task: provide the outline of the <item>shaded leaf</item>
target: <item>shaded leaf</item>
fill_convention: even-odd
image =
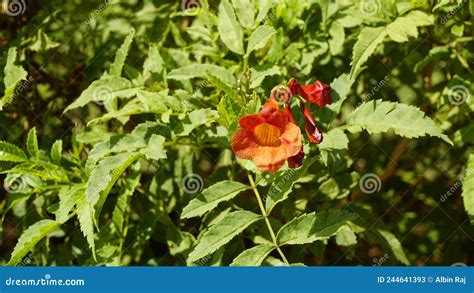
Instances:
[[[123,44],[121,46],[116,53],[115,58],[115,59],[109,70],[109,75],[114,76],[120,77],[122,74],[122,70],[125,63],[126,58],[135,33],[136,32],[133,28],[129,33],[125,39]]]
[[[249,43],[248,43],[246,55],[249,55],[252,51],[264,48],[270,39],[276,32],[272,27],[266,25],[262,25],[257,28],[251,35],[249,39]]]
[[[462,182],[462,195],[465,209],[469,217],[472,225],[474,222],[474,154],[471,153],[468,160],[466,169],[465,169]]]
[[[62,153],[63,143],[61,139],[55,141],[51,148],[51,152],[50,155],[53,163],[60,165],[61,163]]]
[[[7,142],[1,141],[0,142],[0,161],[15,162],[22,162],[26,160],[27,158],[24,152],[19,148]]]
[[[27,73],[22,66],[16,65],[15,64],[17,56],[17,47],[11,47],[8,51],[6,65],[4,69],[4,80],[5,92],[0,102],[0,110],[2,110],[3,106],[11,103],[15,95],[15,90],[17,86],[20,81],[26,79]]]
[[[267,256],[272,252],[275,247],[273,244],[262,244],[253,247],[244,251],[236,257],[230,265],[231,266],[260,266]]]
[[[60,225],[55,221],[47,219],[43,219],[32,225],[23,232],[20,237],[12,253],[10,260],[7,264],[9,266],[13,266],[19,263],[23,258],[39,241],[45,237]]]
[[[90,102],[95,101],[108,101],[112,100],[117,97],[124,98],[132,97],[137,94],[141,87],[135,86],[127,79],[115,76],[106,76],[102,78],[91,83],[91,84],[87,89],[82,92],[78,99],[77,99],[64,110],[64,113],[72,109],[78,108],[83,106]]]
[[[276,205],[278,203],[286,199],[288,195],[292,190],[293,185],[298,182],[312,164],[319,158],[316,157],[306,159],[303,164],[300,168],[295,169],[291,169],[283,172],[277,176],[274,180],[267,193],[265,205],[267,213],[268,215]]]
[[[28,132],[27,141],[27,149],[30,156],[35,158],[38,159],[39,159],[39,150],[37,137],[36,128],[34,127]]]
[[[183,210],[181,217],[182,219],[186,218],[190,218],[203,215],[216,207],[219,203],[230,200],[236,196],[241,192],[250,188],[250,187],[244,184],[234,181],[230,181],[226,180],[226,181],[219,182],[202,191],[202,193],[192,200],[189,203]]]
[[[242,211],[236,211],[229,214],[224,218],[205,232],[195,248],[189,255],[189,261],[194,262],[214,252],[227,243],[253,223],[261,219],[261,216],[248,211],[240,210]]]
[[[304,244],[328,238],[336,234],[339,229],[348,222],[356,218],[355,214],[342,210],[329,210],[317,213],[305,214],[295,218],[280,229],[276,237],[279,245],[285,245]]]

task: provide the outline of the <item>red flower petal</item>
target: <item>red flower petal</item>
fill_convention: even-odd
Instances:
[[[317,81],[313,84],[311,84],[302,86],[294,79],[290,81],[288,86],[293,94],[298,94],[302,97],[310,102],[310,103],[320,105],[318,106],[323,107],[328,104],[332,104],[331,89],[329,86],[325,84],[320,81]]]
[[[304,122],[306,133],[308,137],[310,142],[318,144],[322,142],[323,138],[323,134],[322,133],[318,128],[315,121],[310,112],[304,103],[301,103],[301,109],[303,113]]]

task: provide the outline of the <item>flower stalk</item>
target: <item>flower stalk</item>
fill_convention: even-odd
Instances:
[[[255,195],[256,196],[261,213],[264,218],[266,224],[271,236],[274,245],[275,245],[276,249],[282,258],[285,265],[289,266],[289,263],[283,252],[279,246],[277,242],[275,234],[272,227],[271,226],[270,222],[262,201],[260,194],[252,177],[249,173],[248,178]]]

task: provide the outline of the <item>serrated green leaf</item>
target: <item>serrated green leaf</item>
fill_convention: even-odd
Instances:
[[[329,43],[329,47],[333,56],[338,55],[342,53],[344,48],[345,33],[344,28],[338,21],[333,21],[331,26],[329,30],[329,34],[331,37],[328,42]]]
[[[4,106],[12,102],[15,95],[15,90],[17,86],[20,81],[26,79],[27,73],[22,66],[16,65],[15,64],[17,56],[17,47],[11,47],[8,51],[6,65],[4,69],[4,82],[5,92],[0,102],[0,112]]]
[[[347,119],[347,124],[351,131],[356,131],[367,130],[370,134],[384,132],[392,130],[398,135],[410,138],[415,138],[427,135],[438,137],[452,145],[452,142],[430,118],[425,116],[425,113],[413,106],[399,103],[379,100],[375,100],[364,103],[351,113]]]
[[[127,79],[115,76],[106,76],[102,78],[91,83],[91,84],[87,89],[82,92],[78,99],[77,99],[64,110],[64,113],[72,109],[78,108],[83,106],[90,102],[95,101],[110,101],[117,97],[122,98],[128,98],[134,96],[143,87],[135,86]]]
[[[269,40],[276,32],[272,27],[266,25],[262,25],[257,28],[251,35],[249,39],[249,43],[248,43],[246,55],[250,55],[252,51],[264,48]]]
[[[43,29],[38,29],[36,36],[36,40],[28,47],[33,51],[39,52],[41,51],[45,51],[50,49],[55,48],[61,45],[59,42],[56,42],[50,39],[48,35],[44,33]]]
[[[148,146],[140,150],[141,153],[145,155],[147,159],[157,160],[166,158],[166,151],[164,147],[164,143],[166,139],[163,136],[159,135],[153,134],[150,139],[148,143]]]
[[[232,3],[239,21],[242,25],[244,27],[248,29],[252,29],[254,27],[255,23],[255,8],[253,4],[253,1],[249,0],[232,0]]]
[[[305,214],[295,218],[280,229],[276,237],[278,245],[290,245],[311,243],[317,240],[326,239],[336,234],[339,229],[348,222],[356,218],[356,214],[348,212],[344,210],[329,210],[317,213]]]
[[[265,259],[276,247],[272,244],[262,244],[253,247],[244,251],[236,257],[230,265],[231,266],[260,266]]]
[[[268,12],[272,6],[272,1],[270,0],[258,0],[258,13],[256,17],[256,21],[254,22],[258,23],[265,19],[268,13]]]
[[[122,74],[122,70],[125,63],[126,58],[135,33],[135,29],[132,29],[129,33],[120,47],[116,53],[114,61],[109,70],[109,75],[114,76],[120,77]]]
[[[130,205],[129,205],[131,197],[138,186],[140,182],[141,174],[140,172],[133,172],[130,177],[125,178],[121,187],[117,201],[112,214],[112,221],[116,230],[120,236],[122,235],[124,228],[124,221],[125,217],[130,209]]]
[[[331,94],[333,99],[333,103],[321,109],[319,115],[322,122],[328,124],[334,120],[340,112],[343,103],[347,98],[347,96],[354,81],[350,78],[348,74],[342,74],[332,81],[330,85],[332,92]]]
[[[129,116],[147,113],[151,113],[154,111],[148,111],[144,105],[133,102],[130,102],[120,109],[116,111],[112,111],[100,117],[90,120],[87,124],[87,126],[91,126],[95,124],[102,123],[106,122],[112,119],[118,119],[123,125],[127,121]],[[124,118],[126,120],[120,120]]]
[[[2,172],[4,173],[21,174],[26,174],[38,177],[44,180],[51,180],[57,182],[68,182],[68,177],[66,172],[63,168],[59,166],[46,161],[34,160],[29,160],[16,165],[10,169]]]
[[[462,195],[465,209],[469,217],[472,225],[474,222],[474,154],[471,153],[468,159],[467,165],[463,175],[462,186]]]
[[[205,108],[201,109],[195,110],[187,114],[186,116],[176,128],[175,126],[174,133],[178,136],[188,136],[192,131],[198,127],[207,123],[211,120],[218,120],[218,112],[210,109]]]
[[[13,266],[19,263],[28,252],[42,239],[59,226],[58,222],[48,219],[43,219],[32,225],[22,233],[12,253],[10,260],[7,264],[9,266]]]
[[[237,54],[244,55],[243,36],[243,32],[241,27],[237,20],[236,16],[232,7],[228,0],[224,0],[220,2],[219,6],[218,29],[220,38],[229,49]]]
[[[323,181],[319,188],[318,192],[326,196],[331,199],[340,199],[345,197],[349,195],[351,191],[358,183],[360,177],[358,173],[354,171],[355,172],[338,174],[327,179],[327,180]],[[342,169],[342,167],[338,167],[335,171]]]
[[[234,76],[231,72],[224,68],[216,65],[210,64],[194,64],[192,65],[186,66],[170,71],[168,75],[168,79],[181,80],[185,80],[198,77],[201,78],[209,78],[209,71],[217,78],[223,82],[229,85],[236,85],[236,80]]]
[[[127,152],[108,157],[102,160],[95,166],[90,175],[87,182],[86,192],[87,202],[95,211],[97,219],[108,195],[113,186],[121,174],[134,162],[142,155],[134,152]]]
[[[94,230],[94,209],[92,205],[88,203],[87,197],[84,191],[78,199],[76,203],[76,209],[77,215],[81,230],[84,236],[85,237],[95,260],[95,253]]]
[[[189,255],[189,262],[194,262],[212,253],[230,241],[249,226],[260,219],[262,217],[249,211],[240,210],[242,211],[236,211],[229,214],[224,218],[205,232],[195,248]]]
[[[37,137],[36,128],[34,127],[28,132],[27,141],[27,150],[30,156],[35,158],[38,159],[39,159],[39,150]]]
[[[150,78],[157,82],[163,82],[167,87],[166,78],[167,72],[165,67],[164,62],[159,52],[158,46],[152,45],[149,50],[147,59],[144,61],[143,68],[143,75],[145,80],[148,80]]]
[[[225,181],[219,182],[202,191],[202,193],[192,200],[189,203],[183,210],[181,217],[182,219],[186,218],[190,218],[203,215],[208,212],[217,207],[219,203],[230,200],[236,196],[241,192],[250,188],[249,186],[235,181],[229,181]]]
[[[417,27],[422,26],[432,25],[434,23],[434,19],[432,15],[428,15],[421,11],[416,10],[414,11],[410,11],[407,15],[398,17],[395,21],[386,26],[386,30],[389,37],[393,40],[397,42],[406,42],[410,36],[415,38],[418,37],[418,31]]]
[[[370,27],[363,28],[358,37],[357,41],[354,46],[353,51],[351,62],[351,67],[352,65],[350,76],[352,80],[356,77],[355,76],[361,67],[368,59],[373,53],[379,44],[382,43],[387,33],[386,32],[385,27],[378,27],[374,28]]]
[[[61,161],[62,155],[63,143],[61,139],[55,141],[51,148],[51,152],[50,155],[53,163],[54,163],[57,165],[61,165]]]
[[[267,193],[266,201],[265,205],[267,214],[270,214],[273,208],[280,202],[286,199],[288,195],[292,190],[293,185],[305,174],[308,169],[317,159],[317,157],[306,159],[303,164],[300,168],[295,169],[291,169],[283,172],[275,178]]]
[[[357,244],[357,238],[355,234],[352,230],[348,225],[343,225],[336,234],[336,237],[335,237],[337,245],[344,246],[351,246]]]
[[[377,229],[376,231],[381,235],[391,249],[394,254],[395,254],[396,258],[404,264],[406,265],[410,265],[410,263],[402,247],[400,242],[396,237],[396,236],[387,230],[381,229]]]
[[[27,158],[24,152],[19,148],[14,145],[11,144],[3,141],[0,141],[0,161],[13,162],[22,162],[26,161]]]
[[[259,87],[263,81],[267,76],[278,75],[282,74],[281,73],[280,68],[277,66],[273,66],[273,67],[266,69],[260,71],[254,68],[251,68],[251,81],[250,88],[253,89]]]
[[[143,90],[139,90],[137,94],[137,98],[141,101],[146,111],[148,111],[154,113],[165,113],[169,109],[166,104],[167,100],[168,92],[168,90],[166,90],[158,92],[151,92]]]
[[[322,142],[319,146],[321,153],[321,159],[326,166],[339,166],[343,159],[343,158],[347,151],[349,141],[347,135],[341,129],[335,128],[324,134],[324,138]]]
[[[85,195],[85,186],[82,184],[78,185],[74,185],[70,187],[68,186],[61,188],[58,195],[59,197],[59,206],[55,213],[56,215],[56,222],[63,223],[67,221],[70,212],[79,200],[79,199]]]

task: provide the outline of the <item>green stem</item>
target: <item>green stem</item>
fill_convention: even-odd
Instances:
[[[253,179],[251,175],[249,173],[248,176],[250,183],[258,202],[261,212],[271,236],[273,243],[275,246],[278,252],[282,258],[285,264],[285,265],[289,266],[289,263],[280,247],[278,246],[275,234],[272,228],[267,214],[262,201],[261,197]]]

